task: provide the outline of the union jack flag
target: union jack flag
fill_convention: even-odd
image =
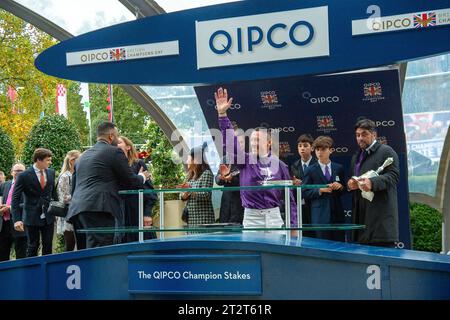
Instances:
[[[278,103],[278,99],[276,94],[262,94],[261,97],[262,101],[264,105],[269,104],[274,104]]]
[[[382,96],[382,89],[380,84],[370,84],[364,86],[364,96],[367,97],[371,97]]]
[[[334,127],[334,122],[332,117],[330,116],[319,116],[321,117],[317,117],[317,124],[319,128],[330,128]]]
[[[280,142],[279,149],[279,150],[281,154],[290,153],[291,151],[291,150],[290,146],[288,142]]]
[[[126,57],[126,52],[124,48],[116,48],[118,49],[114,49],[110,50],[110,60],[117,60],[115,61],[124,60]]]
[[[421,28],[431,26],[436,26],[436,13],[434,12],[428,12],[430,13],[425,13],[415,14],[414,17],[414,28]]]

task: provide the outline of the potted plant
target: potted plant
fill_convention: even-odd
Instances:
[[[150,162],[148,166],[152,176],[154,188],[170,189],[175,188],[185,180],[185,173],[184,168],[178,156],[173,152],[173,148],[169,141],[162,131],[158,126],[155,121],[150,120],[144,131],[146,135],[147,141],[143,151],[147,153]],[[184,223],[181,218],[185,203],[179,199],[179,193],[165,193],[164,196],[165,203],[164,208],[164,228],[182,228]],[[155,206],[154,225],[159,227],[159,214],[160,210],[159,203]],[[179,232],[167,232],[164,237],[171,237],[184,234]],[[158,192],[158,197],[162,194]]]

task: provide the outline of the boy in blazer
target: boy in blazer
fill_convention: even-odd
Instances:
[[[302,184],[322,184],[329,185],[325,188],[315,189],[305,189],[302,191],[305,198],[311,201],[311,218],[312,224],[335,224],[344,222],[344,212],[341,199],[341,196],[344,191],[344,170],[342,165],[330,161],[330,155],[332,152],[333,140],[327,136],[320,136],[313,141],[313,146],[318,162],[306,168],[304,180]],[[319,238],[337,241],[344,241],[345,236],[343,231],[322,230],[316,232],[316,237]]]
[[[290,169],[290,173],[292,178],[295,185],[301,185],[303,180],[304,180],[306,168],[312,165],[318,161],[314,158],[312,154],[314,150],[312,146],[314,141],[313,137],[309,134],[301,134],[297,140],[297,144],[298,152],[300,158],[291,165]],[[302,224],[311,224],[311,205],[310,200],[302,198]],[[316,233],[313,231],[303,231],[303,235],[307,237],[315,237]]]
[[[14,227],[16,231],[25,231],[27,236],[27,257],[37,256],[41,237],[42,241],[42,255],[52,254],[52,244],[54,229],[54,216],[48,215],[47,211],[49,204],[52,199],[56,199],[55,180],[55,171],[49,168],[52,158],[52,153],[49,149],[39,148],[34,151],[33,158],[34,164],[17,177],[11,203],[11,211],[14,223]],[[23,196],[23,210],[20,209],[21,196]]]

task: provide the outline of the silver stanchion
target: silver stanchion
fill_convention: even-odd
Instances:
[[[302,223],[302,198],[301,187],[297,187],[296,189],[297,197],[296,199],[297,203],[297,225],[300,229],[298,231],[297,236],[298,234],[297,243],[299,245],[301,245],[302,239],[302,229],[301,229],[303,224]]]
[[[290,228],[291,227],[290,220],[290,193],[289,195],[290,190],[286,185],[285,187],[285,224],[286,228]],[[288,244],[290,243],[291,235],[291,230],[286,230],[286,244]]]
[[[142,209],[144,208],[143,201],[144,197],[143,196],[143,191],[142,189],[138,191],[138,195],[139,221],[139,230],[143,230],[144,210]],[[143,243],[144,241],[144,233],[143,231],[139,231],[139,243]]]
[[[164,192],[160,192],[160,230],[163,229],[164,229]],[[164,239],[164,231],[160,231],[160,238],[161,240]]]

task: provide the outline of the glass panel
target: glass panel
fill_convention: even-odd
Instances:
[[[228,187],[222,187],[200,188],[187,188],[165,189],[150,189],[142,190],[143,194],[150,193],[166,193],[189,192],[200,192],[223,191],[234,191],[247,190],[245,191],[254,190],[282,189],[288,188],[289,189],[297,189],[325,188],[329,185],[302,185],[301,187],[297,186],[289,185],[263,185],[261,186],[250,186]],[[137,194],[141,191],[137,190],[123,190],[118,193],[122,195],[131,194]]]
[[[157,0],[156,2],[167,12],[172,12],[199,7],[217,4],[237,1],[239,0],[175,0],[177,1],[171,0]]]
[[[447,54],[408,63],[407,71],[403,93],[404,122],[408,149],[408,161],[409,191],[423,193],[435,196],[437,177],[442,149],[450,122],[450,55]]]
[[[239,225],[233,226],[220,226],[215,227],[214,224],[206,226],[179,228],[163,228],[149,227],[142,229],[133,227],[111,228],[97,228],[81,229],[76,232],[83,233],[133,233],[142,232],[146,233],[153,232],[202,232],[208,233],[209,232],[231,232],[254,231],[279,231],[300,230],[307,231],[330,230],[342,230],[340,231],[351,230],[364,229],[365,225],[351,224],[318,224],[314,225],[312,224],[306,225],[306,224],[301,227],[283,227],[275,228],[271,227],[267,228],[245,228]]]
[[[80,0],[74,1],[48,0],[44,1],[28,0],[14,0],[18,3],[33,11],[49,20],[76,36],[90,31],[135,19],[134,15],[128,10],[117,0]]]

